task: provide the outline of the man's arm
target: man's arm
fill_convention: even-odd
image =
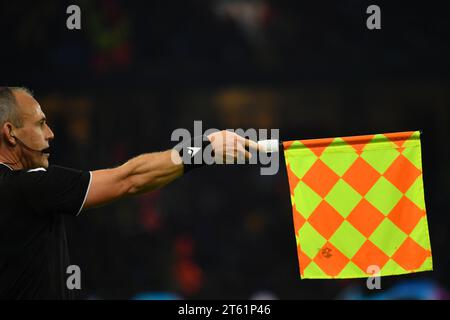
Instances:
[[[185,170],[178,152],[173,149],[167,151],[144,154],[138,156],[115,168],[92,171],[92,178],[87,197],[83,208],[85,209],[100,206],[121,198],[155,190],[166,185],[182,175]],[[257,143],[232,133],[225,131],[221,131],[209,135],[208,138],[211,142],[213,150],[216,154],[220,154],[223,158],[227,157],[235,157],[242,156],[248,159],[251,155],[245,148],[245,146],[255,149],[258,149]]]
[[[85,202],[84,209],[100,206],[121,198],[154,190],[159,188],[171,182],[183,174],[183,165],[180,158],[179,164],[175,164],[171,158],[172,150],[161,152],[157,152],[140,155],[115,168],[92,171],[92,178],[87,197]],[[179,157],[177,152],[173,153]]]

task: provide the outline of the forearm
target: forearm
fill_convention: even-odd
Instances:
[[[127,193],[130,195],[134,195],[154,190],[163,187],[183,174],[183,165],[179,156],[175,151],[172,155],[172,150],[168,150],[166,151],[143,154],[131,159],[121,166],[121,170],[125,176],[128,183],[128,189]]]

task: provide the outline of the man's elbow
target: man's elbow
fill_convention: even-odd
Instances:
[[[132,176],[127,179],[126,184],[126,196],[132,196],[137,195],[155,190],[159,188],[160,184],[159,180],[157,176],[145,177],[136,176]]]

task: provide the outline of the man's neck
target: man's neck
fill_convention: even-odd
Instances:
[[[3,145],[5,144],[0,144],[0,163],[6,165],[14,170],[19,170],[24,168],[24,166],[20,158],[16,153],[15,150],[13,150],[7,146]]]

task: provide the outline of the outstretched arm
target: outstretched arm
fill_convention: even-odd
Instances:
[[[121,198],[157,189],[169,183],[183,174],[183,163],[175,164],[171,159],[171,150],[168,151],[143,154],[131,159],[122,165],[115,168],[92,171],[91,183],[84,207],[85,209],[100,206]]]
[[[84,209],[96,207],[106,204],[118,199],[155,190],[166,185],[182,175],[184,171],[184,166],[177,151],[172,149],[166,151],[143,154],[131,159],[120,166],[115,168],[92,171],[92,178],[91,183],[85,203]],[[236,158],[242,156],[248,159],[251,155],[245,148],[246,146],[255,149],[259,148],[257,143],[230,132],[226,131],[221,131],[209,135],[208,138],[211,142],[214,152],[224,158],[231,157]]]

